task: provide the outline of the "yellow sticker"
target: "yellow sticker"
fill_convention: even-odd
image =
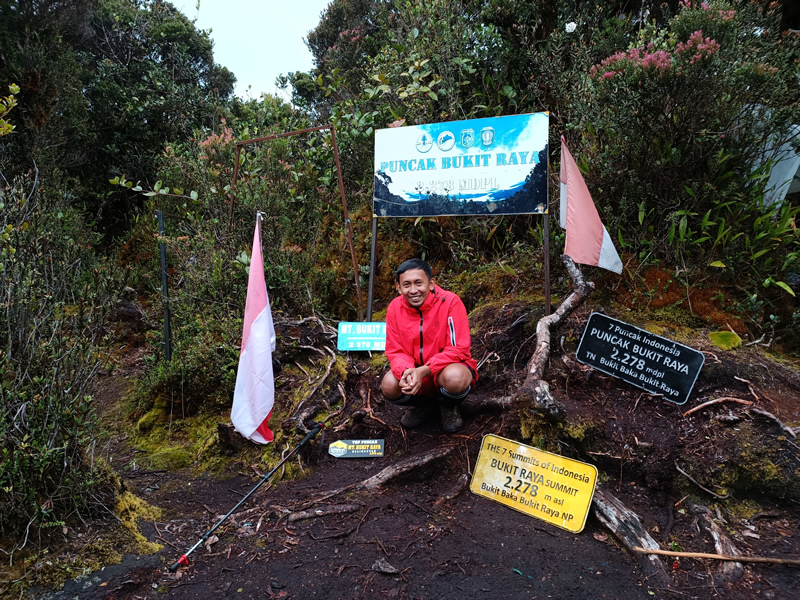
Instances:
[[[584,528],[597,480],[597,469],[593,465],[567,458],[494,435],[486,435],[483,440],[469,489],[477,495],[490,499],[574,533],[579,533]]]

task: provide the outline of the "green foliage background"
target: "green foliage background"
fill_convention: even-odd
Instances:
[[[678,265],[686,280],[714,280],[739,286],[758,327],[797,327],[792,282],[798,271],[797,197],[769,206],[765,186],[771,163],[765,149],[783,141],[797,142],[789,125],[800,123],[800,41],[781,2],[747,1],[599,3],[582,0],[543,4],[510,0],[333,0],[307,40],[316,68],[280,78],[292,91],[292,104],[268,95],[247,102],[231,97],[235,76],[214,63],[211,40],[168,3],[157,0],[0,0],[0,85],[11,86],[0,110],[0,203],[3,273],[0,366],[0,531],[23,546],[28,529],[92,514],[114,493],[113,482],[102,478],[91,456],[97,438],[90,389],[102,353],[106,314],[127,283],[156,322],[161,317],[158,243],[167,246],[174,360],[164,363],[159,331],[147,332],[148,367],[134,396],[132,416],[141,416],[166,397],[177,398],[172,417],[218,412],[228,405],[233,389],[255,214],[262,211],[267,283],[274,310],[291,318],[316,312],[338,318],[357,319],[358,307],[329,130],[241,147],[237,189],[231,190],[236,142],[326,124],[335,125],[361,290],[369,275],[373,139],[376,128],[540,111],[550,111],[551,198],[556,198],[560,137],[565,134],[607,227],[622,253],[627,283],[647,264]],[[464,294],[470,303],[510,292],[535,295],[541,278],[543,230],[539,216],[382,220],[378,225],[377,309],[392,296],[392,267],[411,255],[431,260],[441,282]],[[554,230],[550,242],[555,257],[563,247],[563,231]],[[165,235],[157,235],[155,210],[166,215]]]

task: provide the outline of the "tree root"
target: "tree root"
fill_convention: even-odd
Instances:
[[[779,427],[791,437],[796,440],[797,436],[793,429],[788,426],[784,423],[777,417],[773,414],[765,410],[758,408],[753,407],[748,409],[749,413],[754,413],[760,415],[769,419],[776,423]]]
[[[724,402],[733,402],[745,405],[746,406],[752,406],[754,402],[750,401],[732,397],[719,397],[721,398],[714,399],[699,405],[683,413],[682,417],[686,417],[691,414],[709,406]]]
[[[458,406],[463,414],[473,416],[481,413],[495,411],[502,411],[512,407],[513,396],[491,397],[474,397],[474,395],[470,395]]]
[[[329,375],[333,366],[335,363],[337,358],[335,352],[325,345],[325,348],[331,356],[331,359],[327,367],[325,372],[317,381],[308,392],[301,402],[299,402],[291,419],[297,419],[301,408],[308,399],[312,397],[325,381]]]
[[[445,503],[451,501],[459,495],[469,483],[469,475],[464,472],[459,478],[453,488],[452,488],[445,494],[435,501],[434,505],[434,509],[437,510]]]
[[[574,289],[553,314],[544,317],[537,322],[536,337],[536,347],[528,365],[528,372],[524,382],[515,395],[514,401],[517,405],[530,406],[550,422],[557,423],[566,421],[566,411],[563,405],[552,396],[547,382],[543,378],[549,359],[551,348],[551,331],[559,326],[573,313],[576,308],[585,302],[594,287],[592,282],[585,281],[580,271],[569,256],[563,255],[562,259],[574,283]]]
[[[721,495],[714,492],[705,487],[697,481],[682,469],[681,469],[676,459],[674,464],[677,471],[689,480],[698,487],[707,493],[719,499],[724,499],[728,498],[728,494]]]

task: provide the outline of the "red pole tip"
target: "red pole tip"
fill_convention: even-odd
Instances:
[[[184,554],[179,558],[177,562],[182,565],[186,565],[188,564],[188,560],[187,555]]]

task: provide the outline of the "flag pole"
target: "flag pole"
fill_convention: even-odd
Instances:
[[[544,269],[545,299],[545,316],[549,316],[551,313],[551,292],[550,269],[550,219],[549,208],[544,217],[544,238],[543,247],[544,259],[543,263]]]

